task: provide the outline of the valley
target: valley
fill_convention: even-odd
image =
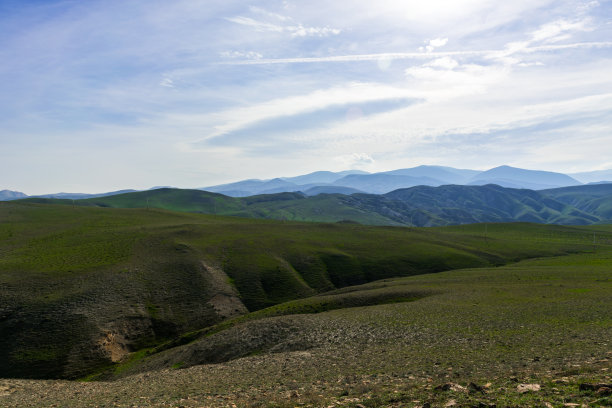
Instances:
[[[611,354],[612,230],[607,226],[568,226],[509,223],[475,224],[432,228],[376,227],[347,223],[305,223],[216,216],[154,209],[122,209],[30,203],[26,201],[0,204],[2,318],[0,324],[2,347],[2,406],[56,405],[63,406],[152,406],[378,406],[443,406],[453,399],[457,405],[531,406],[547,402],[556,407],[568,402],[605,406],[611,401],[606,395],[579,389],[580,384],[610,383]],[[518,385],[538,383],[542,391],[521,393]],[[469,383],[484,387],[479,391],[470,390]]]

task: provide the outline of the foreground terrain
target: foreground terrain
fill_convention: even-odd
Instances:
[[[0,406],[407,406],[611,406],[612,398],[606,388],[612,381],[612,227],[567,227],[524,224],[498,224],[424,229],[366,227],[352,224],[300,224],[226,218],[155,211],[10,204],[2,205],[1,332],[4,377],[80,377],[83,381],[0,379]]]
[[[443,406],[454,401],[459,406],[610,406],[612,398],[603,387],[590,389],[591,385],[612,382],[612,329],[610,265],[612,254],[601,251],[597,253],[524,261],[507,267],[452,271],[372,283],[354,290],[360,291],[410,289],[432,290],[437,294],[409,302],[337,310],[320,313],[267,318],[244,322],[193,342],[123,366],[123,370],[136,372],[110,382],[86,382],[2,380],[2,406],[234,406],[412,406]],[[247,342],[255,345],[248,356],[223,363],[198,365],[229,348]],[[520,393],[522,384],[539,385],[539,390]],[[259,337],[273,338],[264,348],[256,342]]]

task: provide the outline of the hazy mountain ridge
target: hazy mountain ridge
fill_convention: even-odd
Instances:
[[[7,201],[19,199],[28,197],[27,196],[27,195],[21,192],[8,190],[1,190],[0,193],[0,201]]]
[[[29,196],[26,194],[20,192],[5,190],[0,191],[0,201],[7,201],[28,198],[43,198],[66,199],[77,200],[123,194],[132,192],[136,192],[139,190],[129,189],[120,190],[111,192],[90,194],[84,193],[64,193],[64,192],[40,195]]]
[[[518,188],[541,189],[562,187],[576,185],[580,185],[580,182],[564,174],[544,171],[528,170],[506,166],[501,166],[482,172],[472,177],[468,184],[478,185],[493,184],[497,184],[505,187]]]
[[[201,188],[203,190],[221,193],[232,196],[243,196],[274,193],[288,191],[305,191],[314,187],[327,186],[348,187],[372,194],[384,194],[399,189],[422,185],[431,186],[438,186],[451,184],[466,185],[477,185],[496,184],[510,188],[524,188],[537,190],[579,185],[583,183],[565,174],[545,171],[521,169],[505,165],[482,171],[467,169],[460,169],[444,166],[423,165],[415,167],[374,173],[348,171],[335,173],[322,171],[295,177],[284,177],[268,180],[247,180],[226,184]],[[593,178],[597,174],[608,175],[608,171],[587,173]]]
[[[369,173],[357,170],[350,170],[338,172],[320,171],[293,177],[279,177],[267,180],[249,179],[236,182],[200,188],[198,189],[213,192],[233,197],[245,197],[254,195],[301,191],[309,195],[318,194],[319,192],[349,194],[359,192],[371,194],[385,194],[395,190],[423,185],[427,186],[458,185],[478,185],[495,184],[509,188],[540,190],[580,185],[584,182],[601,184],[612,178],[612,170],[608,170],[575,174],[577,179],[562,173],[516,168],[505,165],[482,171],[441,166],[422,165],[415,167],[375,173]],[[64,193],[37,195],[31,197],[77,199],[86,199],[138,191],[136,190],[120,190],[112,192],[96,194]],[[28,196],[22,193],[3,190],[0,194],[0,201],[24,198]]]

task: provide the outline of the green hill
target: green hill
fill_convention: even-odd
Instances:
[[[363,194],[321,194],[314,196],[306,196],[301,193],[278,193],[236,198],[198,190],[162,189],[73,201],[35,198],[24,200],[31,202],[122,208],[157,208],[170,210],[269,219],[326,222],[350,221],[371,225],[435,226],[487,222],[529,222],[574,225],[586,225],[612,219],[611,195],[602,194],[595,197],[588,186],[570,187],[567,193],[561,193],[564,189],[539,192],[530,190],[505,188],[495,185],[471,186],[447,185],[438,187],[421,186],[397,190],[383,195]],[[605,191],[604,186],[596,191]]]
[[[612,220],[612,184],[596,184],[584,186],[570,187],[546,190],[542,193],[556,200],[572,206],[584,212],[588,213],[595,214],[605,220]]]
[[[346,196],[339,194],[321,194],[311,197],[307,197],[300,193],[287,193],[267,194],[237,198],[225,196],[221,194],[198,190],[189,190],[164,188],[160,189],[91,199],[71,200],[33,198],[22,200],[27,202],[47,204],[60,204],[80,206],[90,206],[120,208],[155,208],[179,211],[256,218],[301,221],[332,222],[348,220],[371,225],[401,225],[401,223],[390,219],[380,214],[355,208],[346,202]]]
[[[183,333],[215,325],[229,318],[327,291],[382,279],[462,268],[504,264],[518,259],[561,254],[592,249],[592,233],[581,229],[527,224],[490,224],[427,230],[391,227],[373,227],[354,224],[284,222],[140,209],[121,209],[12,202],[0,203],[0,359],[7,363],[0,366],[0,377],[78,377],[102,368],[140,349],[157,345]]]

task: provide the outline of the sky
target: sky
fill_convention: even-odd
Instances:
[[[0,0],[0,188],[35,194],[66,192],[88,193],[167,186],[197,188],[251,178],[263,179],[303,174],[319,170],[357,169],[372,172],[426,165],[441,165],[482,170],[501,165],[569,173],[612,168],[612,0],[557,1],[547,0],[352,0],[342,1],[300,0],[241,1],[221,0]]]

